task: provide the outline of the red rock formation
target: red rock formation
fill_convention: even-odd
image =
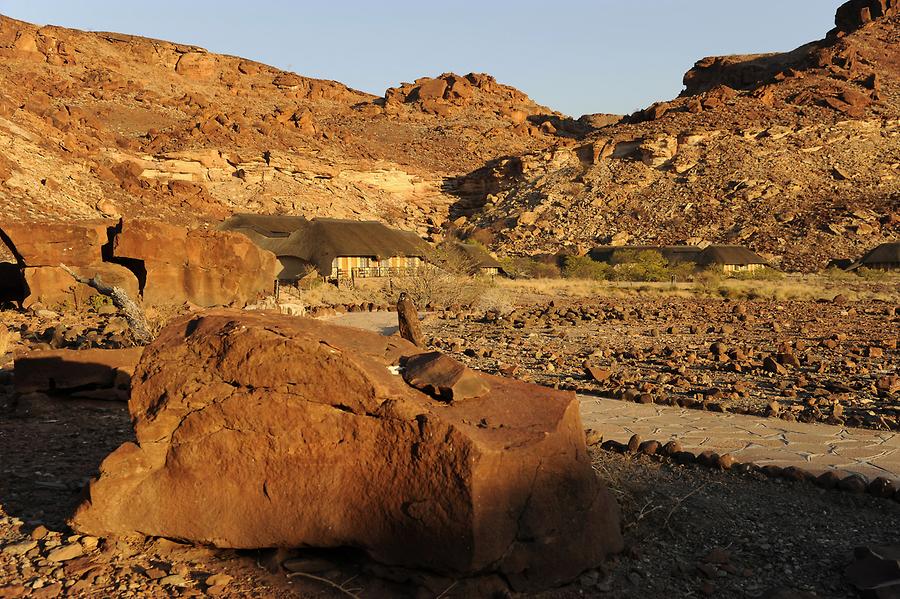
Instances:
[[[201,306],[226,305],[243,305],[271,291],[276,271],[276,260],[273,254],[259,248],[243,235],[228,232],[193,230],[159,221],[127,219],[116,228],[112,222],[100,221],[2,223],[0,237],[16,261],[25,293],[24,306],[39,302],[45,305],[71,304],[78,309],[96,292],[87,286],[77,283],[59,265],[66,264],[82,277],[100,276],[102,282],[122,288],[133,298],[141,297],[147,305],[194,303]],[[16,290],[12,288],[1,297],[14,294]],[[3,272],[12,272],[8,265]]]
[[[11,243],[18,259],[24,264],[32,267],[43,266],[58,266],[62,263],[71,266],[88,266],[102,261],[102,247],[109,242],[108,230],[116,223],[107,221],[43,222],[32,221],[19,223],[5,222],[0,227]]]
[[[46,306],[68,305],[72,309],[83,309],[97,293],[94,289],[75,281],[72,276],[59,267],[43,266],[41,267],[25,267],[22,272],[28,293],[22,304],[26,308],[36,303]],[[91,278],[99,276],[104,283],[123,289],[132,298],[140,297],[139,283],[135,274],[123,266],[111,263],[97,263],[88,265],[72,267],[72,271],[82,277]]]
[[[304,319],[220,310],[175,321],[147,348],[135,374],[130,405],[138,443],[125,443],[103,461],[100,478],[90,485],[90,498],[76,512],[71,525],[87,534],[141,533],[234,548],[318,546],[355,546],[382,562],[460,575],[499,572],[517,589],[543,588],[568,581],[622,547],[618,506],[608,491],[596,480],[588,458],[575,395],[482,374],[489,391],[483,396],[446,404],[410,387],[388,368],[421,351],[406,341]]]
[[[113,254],[116,258],[139,262],[144,272],[143,299],[147,305],[192,303],[202,306],[227,305],[232,304],[243,305],[260,295],[272,290],[277,271],[275,256],[270,252],[260,249],[247,237],[236,233],[206,230],[190,230],[160,221],[144,220],[125,220],[115,238]]]
[[[837,9],[835,20],[836,27],[845,31],[851,31],[864,26],[876,19],[900,14],[900,3],[896,0],[850,0]]]

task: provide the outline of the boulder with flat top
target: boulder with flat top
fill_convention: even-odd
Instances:
[[[70,522],[77,531],[96,536],[137,533],[228,548],[356,547],[381,563],[459,576],[499,573],[516,590],[542,589],[564,583],[599,565],[608,554],[622,550],[619,506],[595,475],[586,448],[576,395],[472,371],[484,387],[474,396],[447,404],[409,385],[400,374],[400,364],[422,352],[405,340],[303,318],[218,309],[182,318],[166,327],[144,353],[133,378],[130,406],[137,441],[125,443],[105,459],[85,501]]]

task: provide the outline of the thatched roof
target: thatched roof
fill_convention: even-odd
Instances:
[[[495,268],[503,270],[501,264],[482,247],[477,245],[459,242],[453,243],[453,248],[463,254],[467,260],[479,268]]]
[[[888,242],[880,245],[866,253],[860,260],[859,264],[863,266],[870,264],[889,264],[900,265],[900,242]]]
[[[298,258],[313,264],[320,273],[326,276],[331,274],[333,260],[338,257],[369,257],[380,261],[394,256],[413,257],[425,257],[431,248],[414,233],[390,228],[377,221],[360,221],[326,218],[316,218],[309,221],[300,217],[277,217],[250,215],[236,215],[224,223],[221,228],[240,232],[251,238],[255,243],[279,256],[288,256]]]
[[[265,237],[272,238],[287,237],[291,233],[308,225],[309,221],[304,216],[270,215],[244,214],[234,214],[219,227],[224,230],[248,230],[253,231]]]
[[[699,265],[710,265],[714,264],[723,265],[734,265],[743,266],[756,264],[767,265],[767,261],[756,253],[743,246],[721,246],[711,245],[701,251],[697,256],[696,263]]]

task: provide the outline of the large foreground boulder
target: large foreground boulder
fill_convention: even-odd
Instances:
[[[451,575],[502,573],[515,589],[535,589],[567,582],[622,547],[618,506],[608,490],[596,479],[586,450],[576,396],[485,374],[486,393],[446,404],[408,385],[397,372],[401,359],[422,352],[405,340],[308,320],[269,314],[216,310],[175,321],[146,349],[134,375],[130,404],[137,443],[125,443],[103,461],[99,479],[92,482],[88,500],[79,507],[70,524],[81,533],[99,535],[136,533],[181,539],[228,548],[358,546],[382,563],[427,569]]]

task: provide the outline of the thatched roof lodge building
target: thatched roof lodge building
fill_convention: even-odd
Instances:
[[[236,214],[224,222],[220,228],[243,233],[252,239],[257,245],[274,253],[283,267],[278,277],[280,281],[295,281],[315,271],[325,279],[337,281],[376,277],[410,276],[423,266],[431,247],[414,233],[390,228],[377,221],[361,221],[327,218],[316,218],[309,220],[303,217]]]
[[[710,245],[699,252],[694,262],[701,267],[719,266],[727,273],[742,272],[753,272],[769,266],[766,260],[754,252],[743,246]]]
[[[868,252],[858,261],[851,265],[847,270],[854,270],[863,267],[871,269],[884,270],[900,270],[900,242],[889,242],[881,244]]]
[[[704,248],[696,246],[685,246],[600,246],[591,250],[588,255],[594,260],[615,265],[631,261],[642,252],[650,251],[658,253],[670,264],[692,263],[700,267],[721,267],[726,273],[745,272],[753,272],[769,266],[767,261],[756,253],[743,246],[711,245]]]

